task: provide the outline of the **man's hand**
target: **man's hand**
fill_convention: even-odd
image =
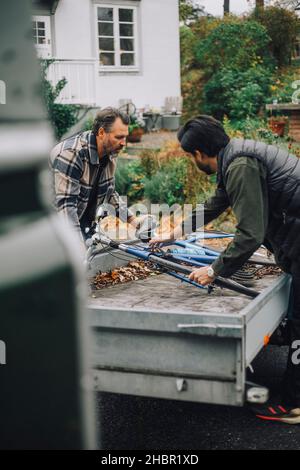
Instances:
[[[215,277],[213,275],[213,277],[208,275],[209,266],[205,267],[207,266],[196,269],[189,275],[189,279],[200,284],[200,285],[205,286],[210,284],[214,281]]]
[[[181,225],[174,228],[174,229],[169,232],[163,233],[153,238],[149,241],[149,245],[151,249],[155,249],[159,247],[160,247],[161,244],[174,241],[178,238],[182,237],[182,229]]]

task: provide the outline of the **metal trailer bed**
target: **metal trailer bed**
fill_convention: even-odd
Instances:
[[[225,289],[217,289],[211,294],[181,282],[163,273],[146,279],[118,285],[94,291],[87,306],[92,337],[91,356],[95,389],[99,391],[196,402],[242,406],[246,399],[246,369],[264,346],[264,338],[275,330],[287,312],[290,284],[289,275],[268,276],[257,282],[255,288],[262,293],[254,300]],[[117,251],[109,249],[93,258],[91,273],[112,269],[125,264],[132,258]]]

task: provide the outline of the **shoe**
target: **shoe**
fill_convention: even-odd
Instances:
[[[252,407],[252,410],[258,418],[265,420],[285,423],[288,424],[300,424],[300,408],[296,408],[286,407],[282,405],[271,405],[265,404],[265,405],[254,407]]]

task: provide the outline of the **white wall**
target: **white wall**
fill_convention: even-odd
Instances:
[[[142,0],[134,3],[140,10],[139,35],[140,63],[139,72],[97,73],[96,82],[97,105],[103,107],[110,105],[117,106],[120,98],[131,98],[139,108],[146,104],[157,107],[163,106],[165,97],[170,96],[180,96],[180,66],[179,33],[178,0]],[[54,54],[56,58],[72,59],[97,58],[96,37],[95,3],[91,0],[60,0],[54,19]]]
[[[91,31],[91,0],[60,0],[58,4],[54,19],[54,56],[61,59],[78,59],[91,58],[93,54],[92,53],[91,40],[92,36]]]
[[[135,76],[128,74],[117,76],[112,75],[100,77],[99,84],[99,102],[105,105],[116,101],[116,97],[127,98],[132,98],[134,102],[138,107],[142,107],[146,104],[153,106],[162,106],[166,96],[180,96],[180,67],[179,34],[178,4],[177,0],[141,0],[140,46],[141,55],[140,58],[140,74]],[[106,91],[104,95],[101,90],[102,85]]]

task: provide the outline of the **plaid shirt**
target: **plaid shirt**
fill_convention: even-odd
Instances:
[[[55,196],[55,203],[57,210],[67,217],[82,237],[80,221],[90,209],[91,201],[89,201],[93,187],[97,180],[98,171],[100,175],[95,196],[96,204],[93,213],[93,218],[98,207],[105,202],[109,203],[115,207],[117,215],[125,222],[132,215],[118,194],[115,190],[115,174],[117,162],[113,155],[104,156],[100,161],[97,151],[96,138],[93,132],[87,131],[71,137],[57,144],[50,153],[50,163],[53,172]],[[109,188],[109,200],[105,199]]]

